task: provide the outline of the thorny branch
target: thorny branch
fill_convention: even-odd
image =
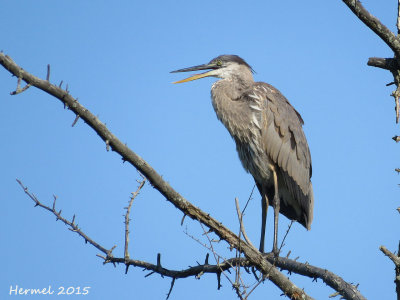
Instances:
[[[124,256],[126,260],[129,260],[130,256],[129,255],[128,247],[129,243],[129,236],[130,230],[129,232],[130,214],[131,209],[134,199],[136,198],[140,191],[143,187],[146,181],[147,180],[143,177],[142,176],[143,180],[139,182],[139,185],[137,189],[132,195],[129,202],[128,207],[126,207],[125,222],[125,239]],[[126,271],[127,274],[128,269],[128,265]]]
[[[250,267],[254,265],[245,257],[237,257],[220,260],[218,253],[216,259],[218,263],[214,265],[208,263],[208,253],[204,263],[181,270],[173,270],[162,267],[160,254],[158,254],[156,264],[124,257],[113,257],[112,252],[116,246],[114,246],[110,249],[105,248],[91,238],[81,230],[75,222],[75,215],[71,222],[61,216],[61,212],[55,209],[55,202],[53,202],[53,207],[51,208],[40,202],[35,195],[30,192],[23,184],[20,180],[17,180],[20,185],[26,194],[35,202],[35,206],[39,206],[52,213],[56,216],[57,220],[61,220],[65,224],[70,227],[71,231],[76,233],[84,238],[85,242],[92,245],[106,255],[96,255],[103,259],[105,264],[110,263],[117,264],[121,263],[130,266],[142,268],[151,271],[147,276],[157,273],[163,276],[171,278],[174,280],[193,276],[199,279],[204,273],[219,274],[222,272],[233,268],[237,265],[244,267]],[[357,290],[356,286],[347,283],[342,278],[327,270],[305,263],[298,262],[296,257],[294,260],[287,257],[275,257],[273,253],[262,254],[263,258],[282,270],[288,271],[289,274],[293,272],[314,279],[319,278],[332,288],[337,291],[347,299],[365,299]]]
[[[17,179],[16,179],[19,184],[27,195],[35,202],[35,207],[38,206],[52,213],[56,216],[57,220],[60,220],[68,226],[69,226],[69,230],[75,232],[82,237],[85,241],[85,243],[89,243],[96,248],[108,256],[112,257],[111,256],[112,251],[108,250],[99,244],[97,243],[84,233],[81,230],[75,222],[75,215],[73,216],[72,221],[68,221],[68,220],[61,216],[61,210],[59,211],[56,210],[56,198],[54,195],[54,199],[53,204],[51,208],[50,207],[43,204],[39,201],[35,195],[29,192],[27,187],[25,187],[21,181]]]
[[[144,160],[130,149],[108,130],[106,126],[99,119],[83,106],[65,90],[56,85],[51,84],[49,81],[41,79],[27,72],[20,67],[9,57],[0,52],[0,64],[13,75],[31,85],[36,87],[55,97],[63,103],[65,107],[72,111],[91,127],[107,145],[107,150],[110,149],[120,154],[123,160],[128,162],[147,178],[154,188],[158,190],[165,198],[186,215],[206,226],[220,238],[228,243],[231,247],[236,249],[245,256],[246,262],[257,269],[280,289],[282,290],[283,294],[292,299],[313,299],[299,288],[284,275],[275,268],[271,262],[267,259],[256,249],[248,244],[219,222],[208,214],[195,207],[176,191]],[[105,262],[122,263],[140,267],[156,272],[162,275],[174,278],[182,278],[188,272],[194,272],[198,274],[198,269],[202,272],[209,272],[211,266],[198,266],[187,270],[179,271],[171,271],[164,268],[160,264],[154,265],[144,262],[130,259],[127,263],[124,258],[117,259],[112,256],[112,251],[114,247],[108,250],[94,242],[82,232],[74,223],[62,218],[61,213],[43,205],[31,197],[38,205],[48,210],[54,214],[61,220],[94,246],[105,254]],[[344,284],[339,287],[341,295],[348,299],[365,299],[357,290],[355,287],[349,284]],[[342,285],[345,281],[339,280]]]

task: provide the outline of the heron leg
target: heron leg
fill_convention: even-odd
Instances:
[[[272,205],[274,209],[274,233],[273,250],[272,250],[275,256],[279,255],[277,246],[278,232],[278,222],[280,207],[280,200],[278,188],[278,183],[277,174],[275,168],[272,168],[273,173],[274,185],[274,196]]]
[[[264,244],[265,234],[266,224],[267,212],[269,203],[268,202],[268,198],[265,192],[263,192],[262,195],[261,199],[262,209],[262,218],[261,223],[262,221],[261,228],[261,234],[259,251],[262,253],[264,253]]]

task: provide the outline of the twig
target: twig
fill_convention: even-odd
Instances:
[[[181,220],[181,227],[183,225],[186,215],[187,214],[184,214]]]
[[[398,9],[397,20],[396,24],[397,30],[397,37],[399,37],[400,35],[400,0],[398,0]]]
[[[281,244],[279,248],[278,253],[281,253],[281,249],[283,248],[284,244],[284,242],[289,233],[292,226],[294,222],[292,219],[291,222],[288,226],[288,228],[282,240]],[[288,255],[287,256],[288,258]]]
[[[243,215],[249,203],[252,199],[252,194],[253,196],[254,190],[256,185],[254,184],[250,194],[246,203],[243,209],[242,213]]]
[[[74,127],[79,119],[81,117],[78,115],[77,114],[71,126],[72,127]]]
[[[173,289],[176,278],[172,277],[174,278],[172,279],[170,288],[166,298],[168,300],[172,291],[172,289]]]
[[[47,70],[46,81],[49,81],[50,77],[50,64],[47,65]]]
[[[218,267],[220,264],[220,258],[222,258],[224,262],[227,262],[227,260],[218,255],[214,249],[213,244],[212,246],[212,241],[209,236],[203,225],[203,224],[200,223],[201,226],[208,240],[210,249],[214,256],[214,258]],[[218,286],[220,289],[221,285],[220,282],[220,278],[221,272],[226,277],[232,286],[232,287],[236,288],[236,281],[235,279],[235,284],[224,271],[222,268],[220,268],[218,273],[216,274],[219,275],[218,282]],[[232,268],[235,268],[233,267],[235,266],[231,265]]]
[[[20,180],[16,179],[16,180],[27,195],[35,202],[35,206],[38,206],[43,208],[54,214],[56,216],[57,220],[61,220],[64,223],[69,226],[71,231],[75,232],[82,237],[85,241],[89,243],[105,254],[111,252],[97,243],[84,233],[81,230],[75,223],[75,215],[73,218],[72,222],[68,221],[68,220],[61,216],[61,211],[57,212],[55,208],[56,201],[56,197],[54,197],[53,207],[51,208],[43,204],[37,199],[35,195],[31,194],[28,190],[28,188],[24,186],[22,182]]]
[[[24,86],[26,87],[20,88],[21,78],[18,78],[17,85],[17,86],[16,90],[10,93],[10,95],[16,95],[23,92],[28,89],[31,85],[29,83]]]
[[[248,237],[245,230],[243,223],[243,216],[240,209],[239,205],[238,198],[235,198],[236,209],[240,226],[240,232],[242,233],[244,238],[249,245],[255,248],[254,246]]]
[[[389,257],[396,266],[400,266],[400,257],[395,255],[395,254],[390,251],[384,246],[380,246],[379,250],[380,249],[387,257]]]
[[[254,286],[249,292],[247,295],[246,300],[248,297],[248,295],[249,297],[251,293],[252,294],[257,287],[264,281],[263,277],[262,279],[258,280],[256,284]]]
[[[125,222],[125,239],[124,256],[126,260],[129,260],[130,256],[129,255],[128,247],[129,243],[129,227],[130,219],[129,217],[132,205],[134,200],[139,193],[140,191],[143,187],[146,181],[146,180],[143,176],[143,178],[139,185],[137,189],[132,195],[129,202],[127,209],[126,207]]]
[[[395,73],[394,71],[395,82],[396,80],[397,89],[394,91],[393,91],[391,95],[394,97],[395,101],[396,123],[400,122],[399,121],[399,117],[400,107],[399,101],[400,95],[400,74],[395,74],[400,72],[396,71]]]

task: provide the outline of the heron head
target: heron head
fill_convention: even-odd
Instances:
[[[236,55],[221,55],[209,61],[209,63],[186,68],[173,71],[170,73],[187,72],[201,70],[209,70],[209,71],[191,76],[191,77],[178,81],[173,83],[181,83],[195,80],[206,77],[214,77],[226,79],[235,76],[248,75],[252,78],[252,74],[254,71],[251,66],[240,57]]]

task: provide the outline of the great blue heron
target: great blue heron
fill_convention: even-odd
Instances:
[[[313,216],[313,192],[311,180],[312,170],[310,151],[302,128],[303,122],[302,117],[276,88],[264,82],[254,82],[253,75],[253,68],[237,55],[222,55],[212,59],[209,63],[174,71],[170,73],[209,70],[174,83],[182,83],[210,76],[222,79],[212,84],[211,93],[212,103],[218,118],[225,126],[235,141],[238,154],[244,168],[248,172],[252,174],[262,198],[262,220],[260,246],[260,251],[264,253],[264,239],[268,204],[274,208],[274,231],[273,252],[277,255],[277,236],[279,211],[288,218],[297,221],[309,231]]]

